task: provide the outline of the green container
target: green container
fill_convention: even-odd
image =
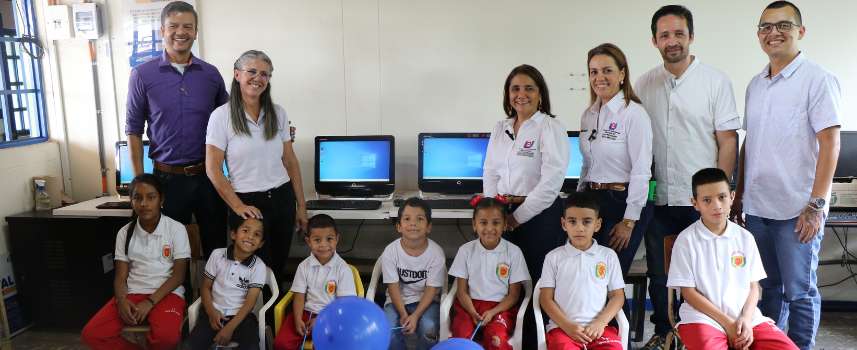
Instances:
[[[655,201],[656,199],[656,182],[655,180],[651,180],[649,181],[648,194],[648,200],[651,201]]]

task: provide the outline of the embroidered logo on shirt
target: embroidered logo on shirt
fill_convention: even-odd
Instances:
[[[733,267],[738,268],[743,268],[746,264],[746,260],[745,256],[742,252],[738,251],[736,251],[732,253],[731,258],[731,263]]]
[[[602,280],[606,278],[607,271],[607,267],[606,263],[602,262],[598,262],[595,266],[594,271],[595,277],[598,279]]]
[[[249,289],[249,285],[250,283],[249,278],[238,277],[238,284],[237,282],[235,286],[238,288],[245,289]]]
[[[524,149],[528,149],[532,148],[534,144],[534,140],[527,140],[529,141],[525,141],[523,147]]]
[[[326,291],[329,296],[333,296],[335,294],[336,290],[336,282],[335,280],[331,280],[326,282]]]
[[[169,244],[165,244],[163,247],[162,252],[163,257],[166,258],[170,258],[172,255],[171,247]]]
[[[504,280],[508,279],[510,271],[510,267],[508,264],[504,263],[500,263],[497,265],[496,272],[497,276],[502,280]]]
[[[608,129],[612,131],[616,129],[618,124],[615,121],[610,123]]]

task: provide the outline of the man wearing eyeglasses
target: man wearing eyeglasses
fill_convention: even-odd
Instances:
[[[799,9],[788,1],[776,1],[767,6],[762,14],[757,31],[760,46],[769,58],[769,63],[762,72],[753,78],[747,88],[744,127],[747,132],[739,163],[739,176],[732,216],[740,223],[742,202],[747,228],[755,237],[767,277],[760,281],[762,296],[759,306],[764,315],[773,319],[781,329],[788,328],[788,335],[801,350],[813,348],[820,317],[821,298],[817,286],[816,270],[833,175],[838,157],[841,110],[841,94],[839,80],[829,72],[809,59],[797,46],[806,33]]]
[[[700,169],[718,167],[731,176],[735,168],[738,141],[736,130],[741,126],[731,82],[727,75],[690,54],[689,47],[694,39],[692,12],[681,5],[667,5],[656,11],[651,20],[652,43],[659,51],[664,62],[640,77],[635,88],[652,121],[653,137],[654,177],[657,183],[653,225],[649,226],[645,236],[647,267],[647,274],[650,279],[649,291],[654,311],[650,319],[655,326],[654,336],[643,347],[647,350],[662,349],[666,334],[672,329],[667,317],[667,276],[664,268],[663,239],[665,235],[676,235],[698,219],[699,215],[691,203],[691,177]]]
[[[154,162],[154,174],[159,177],[166,187],[163,213],[184,224],[189,224],[193,213],[199,226],[204,254],[208,255],[212,250],[226,245],[226,208],[205,173],[205,140],[206,128],[211,112],[226,102],[228,97],[223,79],[215,67],[192,55],[191,49],[196,38],[198,19],[197,14],[191,5],[182,1],[175,1],[166,5],[161,14],[161,33],[164,49],[162,56],[133,68],[130,75],[127,100],[126,126],[135,176],[143,172],[143,158],[142,135],[144,128],[148,123],[147,137],[150,141],[149,156]]]

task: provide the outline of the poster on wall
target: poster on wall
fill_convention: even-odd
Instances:
[[[126,0],[124,22],[125,32],[127,36],[127,49],[130,68],[132,68],[152,59],[160,56],[163,49],[162,39],[160,35],[160,16],[163,9],[171,0]],[[197,45],[192,48],[193,55],[199,56]],[[196,0],[183,0],[196,7]]]

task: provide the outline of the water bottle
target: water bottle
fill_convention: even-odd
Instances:
[[[52,209],[51,206],[51,200],[46,190],[46,181],[42,179],[35,179],[35,199],[34,197],[35,204],[35,208],[37,211],[48,210]]]

